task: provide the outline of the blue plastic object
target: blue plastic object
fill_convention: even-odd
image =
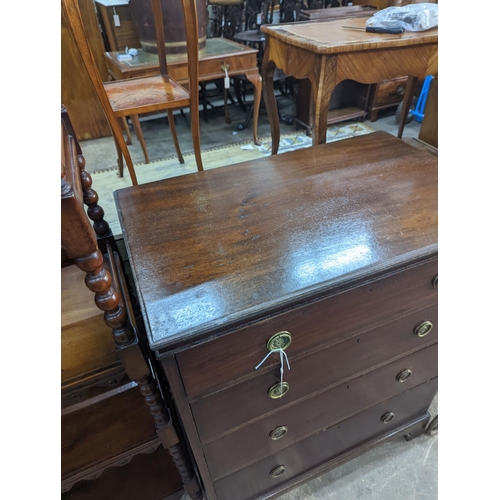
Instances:
[[[414,110],[410,111],[415,118],[417,122],[421,123],[423,119],[424,115],[425,108],[433,76],[429,75],[424,80],[423,86],[416,105]]]

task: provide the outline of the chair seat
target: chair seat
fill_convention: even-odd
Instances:
[[[130,79],[104,83],[104,87],[114,112],[116,116],[125,116],[187,106],[190,104],[190,96],[188,92],[174,80],[166,76],[158,76]]]

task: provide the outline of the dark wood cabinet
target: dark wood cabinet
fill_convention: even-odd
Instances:
[[[120,190],[114,193],[150,343],[161,363],[209,500],[239,500],[271,498],[391,438],[413,439],[424,431],[430,417],[428,408],[437,390],[438,330],[437,159],[386,133],[380,132],[240,164]]]

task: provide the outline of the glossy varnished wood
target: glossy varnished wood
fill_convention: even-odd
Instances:
[[[275,68],[282,70],[286,75],[301,79],[308,78],[311,83],[311,91],[315,108],[313,134],[313,145],[321,144],[326,141],[326,131],[329,105],[332,92],[341,81],[351,79],[364,84],[374,84],[386,79],[407,76],[422,78],[437,72],[438,52],[438,28],[421,32],[406,32],[401,35],[394,35],[366,33],[364,29],[367,18],[348,19],[350,26],[364,28],[360,30],[350,30],[343,28],[347,20],[337,20],[321,22],[306,22],[272,26],[263,26],[262,31],[266,36],[266,49],[262,68],[264,97],[270,121],[272,140],[272,153],[276,155],[279,145],[280,131],[272,78]],[[403,123],[406,116],[403,112]]]
[[[437,290],[432,287],[432,279],[438,274],[438,259],[433,259],[355,288],[268,318],[213,340],[179,352],[176,357],[181,372],[186,393],[191,400],[234,384],[236,380],[251,378],[275,367],[279,357],[276,353],[257,372],[254,367],[268,354],[267,341],[272,335],[280,331],[288,331],[292,336],[292,343],[287,349],[287,357],[292,358],[309,350],[337,342],[345,336],[372,329],[378,324],[387,322],[387,318],[395,318],[416,309],[437,303]],[[244,348],[240,347],[244,337]]]
[[[61,244],[67,257],[72,259],[81,271],[81,279],[94,297],[96,309],[104,312],[102,319],[114,344],[116,357],[121,363],[96,368],[96,361],[76,363],[72,359],[69,364],[73,371],[72,386],[66,390],[62,412],[62,489],[67,492],[77,480],[96,478],[105,468],[131,460],[134,454],[147,452],[161,443],[170,453],[186,490],[194,500],[200,499],[202,495],[190,461],[173,425],[173,420],[157,385],[153,365],[147,360],[148,348],[141,341],[131,303],[128,287],[109,226],[103,218],[104,212],[98,204],[98,195],[92,188],[92,179],[85,169],[85,162],[65,108],[61,109]],[[78,349],[80,355],[90,357],[94,355],[92,348],[99,347],[99,343],[90,332],[91,348],[87,346],[84,335],[67,339],[63,333],[62,343],[70,348],[65,350],[74,358]],[[90,315],[86,302],[70,297],[69,306],[79,306],[79,312],[65,322],[74,320],[81,325]],[[109,376],[116,375],[116,380],[110,380],[115,387],[108,392],[96,391],[89,397],[89,390],[108,381],[101,373],[94,373],[99,370]],[[101,366],[107,359],[107,352],[96,354]],[[129,379],[122,383],[121,364]],[[75,395],[75,404],[70,404]],[[87,327],[93,329],[91,322]]]
[[[138,388],[134,387],[95,404],[62,416],[61,425],[63,430],[61,438],[62,472],[63,478],[80,469],[95,465],[140,445],[156,439],[155,426],[148,409]]]
[[[268,395],[269,388],[280,382],[279,363],[274,362],[273,369],[253,378],[195,401],[191,405],[192,411],[198,426],[201,441],[211,440],[240,426],[321,391],[329,387],[342,382],[412,351],[423,348],[437,341],[438,336],[437,319],[437,305],[411,314],[405,317],[329,347],[325,347],[314,353],[299,359],[290,358],[291,370],[285,370],[285,381],[289,382],[290,390],[281,399],[271,399]],[[425,320],[429,320],[435,325],[430,334],[423,338],[413,336],[413,328]]]
[[[437,365],[438,351],[437,344],[436,344],[336,387],[255,422],[206,445],[204,451],[214,480],[219,479],[290,446],[300,440],[365,410],[370,407],[419,385],[437,376]],[[283,424],[288,429],[285,435],[278,440],[271,440],[269,433]],[[412,375],[403,383],[397,381],[395,377],[405,369],[412,369]]]
[[[263,25],[261,29],[262,32],[288,44],[303,48],[319,54],[329,54],[370,50],[381,48],[397,47],[437,43],[438,39],[438,28],[420,32],[413,32],[407,31],[400,35],[383,35],[366,32],[362,30],[349,30],[342,27],[346,25],[346,19],[330,20],[322,22],[303,22],[284,25]],[[349,20],[348,26],[365,28],[369,16]]]
[[[119,214],[143,310],[146,316],[150,343],[156,349],[202,336],[304,301],[342,286],[347,281],[363,280],[403,263],[437,255],[437,160],[385,133],[380,132],[339,142],[201,173],[164,180],[134,189],[118,190],[116,194]]]
[[[265,492],[277,487],[280,483],[284,483],[305,472],[360,444],[388,431],[395,428],[414,416],[425,413],[437,389],[437,378],[397,396],[324,431],[294,445],[214,483],[218,500],[241,500],[249,498],[262,497]],[[385,424],[380,421],[380,417],[385,413],[390,411],[394,412],[395,417],[389,424]],[[270,477],[270,471],[280,465],[285,466],[285,472],[277,478]]]
[[[183,87],[167,76],[158,75],[153,77],[133,79],[106,83],[105,88],[108,97],[116,116],[127,116],[131,114],[139,114],[157,110],[159,106],[169,103],[175,103],[179,107],[188,106],[190,102],[190,95]]]
[[[86,70],[78,48],[69,31],[67,21],[61,13],[61,46],[60,50],[61,64],[61,102],[64,103],[73,117],[74,126],[80,140],[98,138],[112,135],[105,115]],[[77,0],[87,33],[89,46],[97,68],[99,77],[104,81],[108,81],[107,69],[104,54],[104,45],[95,12],[94,0]]]

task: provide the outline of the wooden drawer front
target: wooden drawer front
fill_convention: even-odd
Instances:
[[[276,413],[221,438],[205,446],[204,452],[213,480],[218,479],[242,468],[249,464],[273,454],[314,433],[363,411],[370,407],[430,380],[438,375],[438,344],[434,345],[327,391]],[[288,430],[282,438],[275,440],[270,439],[270,432],[281,426],[286,426]],[[411,376],[403,382],[399,382],[396,378],[400,373],[409,368],[412,372]]]
[[[395,103],[399,103],[403,99],[405,87],[407,82],[407,77],[392,79],[379,83],[375,88],[375,93],[372,105],[377,106]]]
[[[378,435],[382,434],[404,423],[412,417],[425,413],[429,406],[437,390],[437,378],[434,379],[351,418],[320,433],[310,437],[294,445],[214,483],[218,500],[242,500],[250,498],[270,490],[278,485],[291,479]],[[281,465],[285,466],[285,472],[276,478],[270,477],[270,471]],[[381,422],[381,416],[391,411],[396,415],[388,425]]]
[[[207,80],[214,76],[219,77],[223,71],[221,67],[225,62],[229,65],[228,74],[231,75],[240,75],[242,70],[246,71],[257,68],[256,55],[257,52],[243,55],[237,55],[230,57],[200,61],[200,75],[202,75],[204,80]]]
[[[292,335],[292,342],[286,351],[289,358],[306,350],[380,321],[384,321],[405,311],[422,307],[437,302],[437,289],[432,287],[432,281],[439,271],[437,258],[420,265],[372,282],[341,294],[306,305],[246,327],[214,340],[181,352],[176,356],[186,392],[190,399],[229,386],[239,377],[255,375],[255,367],[268,352],[267,341],[274,334],[283,330],[289,331]]]
[[[221,435],[240,425],[272,412],[301,398],[307,397],[334,384],[340,383],[413,350],[423,348],[437,341],[437,305],[410,314],[397,320],[304,357],[291,362],[291,371],[285,370],[284,380],[291,386],[288,392],[282,399],[271,399],[268,395],[268,389],[279,381],[279,361],[274,364],[274,370],[193,402],[191,406],[201,440],[205,442]],[[413,334],[413,328],[424,320],[429,320],[434,324],[434,328],[426,337],[420,338]]]
[[[62,416],[61,423],[62,455],[62,476],[90,466],[95,465],[156,438],[156,433],[153,420],[138,387],[134,387],[124,392],[119,393],[92,405]]]

